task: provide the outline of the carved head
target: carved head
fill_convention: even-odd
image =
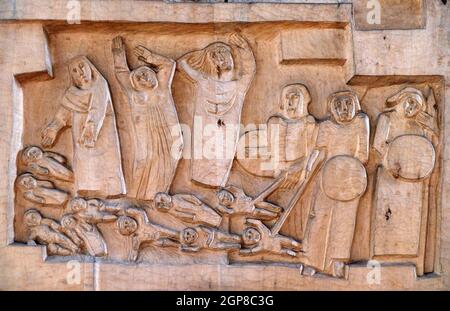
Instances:
[[[63,215],[60,221],[61,224],[64,228],[73,229],[76,227],[77,221],[71,214],[66,214],[64,215]]]
[[[335,93],[330,97],[329,102],[329,107],[331,114],[333,118],[336,122],[341,124],[346,123],[352,121],[358,111],[361,110],[358,98],[356,94],[350,91],[339,92]]]
[[[34,209],[29,209],[31,210],[27,210],[24,214],[24,223],[27,227],[31,227],[40,225],[42,220],[42,216],[38,210]]]
[[[220,71],[231,71],[234,67],[234,62],[230,47],[228,45],[221,43],[213,43],[206,48],[209,57],[216,68]]]
[[[80,197],[74,197],[76,198],[72,198],[69,202],[68,205],[71,211],[75,213],[87,209],[87,201],[84,199]]]
[[[191,53],[191,56],[187,60],[188,64],[194,69],[202,73],[206,76],[220,77],[222,73],[231,71],[235,68],[231,47],[225,43],[219,42],[214,42],[202,50]]]
[[[20,188],[24,190],[30,190],[36,188],[38,185],[38,181],[31,175],[33,174],[26,173],[19,176],[16,181],[16,185]]]
[[[117,221],[118,228],[121,235],[128,236],[134,233],[138,228],[138,224],[136,220],[135,219],[128,216],[120,216]]]
[[[181,240],[182,244],[185,244],[190,245],[196,242],[199,236],[197,230],[193,228],[187,228],[183,230],[181,234]]]
[[[283,116],[289,119],[297,119],[308,115],[308,106],[311,101],[311,97],[309,91],[304,85],[300,84],[292,84],[284,87],[281,94],[280,103],[280,109]]]
[[[154,200],[156,209],[163,212],[169,211],[172,207],[173,205],[172,198],[169,194],[161,192],[156,194]]]
[[[156,89],[155,88],[158,86],[158,82],[156,74],[150,67],[146,66],[142,66],[137,68],[131,72],[131,82],[134,88],[139,91]]]
[[[25,164],[37,162],[39,160],[43,158],[43,151],[38,147],[34,146],[30,146],[30,147],[25,148],[22,153],[22,159]]]
[[[85,57],[77,57],[70,62],[69,66],[69,70],[71,78],[75,86],[81,89],[87,89],[91,86],[91,82],[93,79],[93,74],[92,69],[90,64]]]
[[[257,244],[260,242],[261,238],[261,234],[256,228],[252,227],[247,227],[243,232],[242,236],[243,244],[248,246]]]
[[[224,206],[229,207],[234,203],[235,199],[234,195],[229,191],[225,189],[221,189],[217,194],[217,196],[219,203],[220,204]]]
[[[392,107],[395,106],[407,118],[412,118],[416,116],[419,112],[425,110],[426,106],[426,102],[424,97],[422,93],[418,90],[413,88],[406,88],[404,89],[387,100],[388,107]]]

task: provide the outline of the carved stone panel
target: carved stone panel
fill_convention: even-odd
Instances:
[[[42,272],[53,262],[81,261],[95,264],[95,287],[132,289],[372,289],[366,275],[372,264],[391,273],[380,289],[425,288],[424,277],[434,275],[430,288],[443,288],[450,268],[441,264],[443,245],[439,239],[450,235],[448,224],[448,154],[444,104],[448,94],[442,51],[433,50],[424,57],[441,58],[442,64],[402,70],[402,60],[388,53],[378,60],[362,43],[367,29],[374,29],[362,20],[363,5],[359,4],[229,4],[234,15],[213,4],[178,4],[155,1],[130,1],[130,10],[120,16],[118,2],[114,0],[109,14],[95,21],[84,15],[80,24],[68,24],[57,16],[36,19],[45,34],[46,71],[15,72],[22,64],[14,58],[3,77],[12,77],[14,100],[8,156],[8,185],[0,191],[9,200],[0,226],[6,233],[5,254],[17,247],[43,251]],[[408,7],[396,1],[383,1],[382,15],[389,2],[397,12],[411,8],[411,21],[398,24],[392,14],[385,14],[382,29],[424,28],[432,37],[445,22],[433,16],[427,25],[420,12],[437,13],[439,6],[424,7],[424,1],[412,1]],[[371,63],[393,61],[392,71]],[[25,9],[18,23],[36,16]],[[140,14],[140,8],[155,11],[151,18]],[[248,288],[245,281],[254,279],[260,282],[253,288]],[[32,61],[43,56],[34,50],[28,57]],[[0,289],[9,289],[9,283],[0,282]],[[0,30],[14,25],[0,23]],[[209,16],[217,8],[217,17]],[[420,48],[428,44],[418,40]],[[407,30],[412,36],[420,34]]]

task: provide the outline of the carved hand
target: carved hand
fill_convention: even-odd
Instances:
[[[84,126],[80,139],[80,143],[84,146],[89,148],[93,148],[95,145],[95,128],[93,123],[88,123]]]
[[[49,126],[43,130],[41,134],[41,143],[43,147],[51,147],[54,143],[55,142],[58,131],[54,128],[51,126]]]
[[[118,36],[114,38],[112,44],[112,52],[115,53],[120,53],[125,51],[124,45],[123,42],[123,38],[120,36]]]
[[[135,46],[134,53],[138,59],[142,61],[147,62],[148,59],[150,59],[152,54],[151,53],[149,50],[141,45],[140,45],[136,47]]]

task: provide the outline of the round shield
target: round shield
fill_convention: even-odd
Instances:
[[[435,150],[431,142],[425,137],[417,135],[403,135],[396,137],[389,145],[386,160],[386,167],[395,178],[400,177],[409,180],[419,180],[428,177],[433,171],[435,164]]]
[[[350,201],[359,197],[365,192],[367,185],[367,173],[362,163],[355,157],[344,155],[340,155],[332,158],[327,161],[324,166],[321,178],[321,185],[324,192],[328,197],[334,200],[343,202]]]

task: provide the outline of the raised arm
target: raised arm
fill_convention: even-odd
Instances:
[[[163,87],[170,87],[172,82],[175,70],[176,65],[175,61],[166,57],[160,55],[149,50],[143,46],[140,45],[135,48],[134,52],[138,59],[157,68],[158,69],[157,76],[159,84]]]
[[[131,87],[131,82],[129,78],[130,76],[130,70],[127,63],[126,53],[125,48],[122,37],[118,36],[113,39],[112,46],[112,51],[114,63],[114,68],[115,74],[117,79],[121,85],[125,90],[129,90]]]
[[[191,52],[182,56],[178,61],[179,68],[182,68],[185,73],[192,79],[195,81],[203,80],[205,79],[201,73],[194,69],[187,63],[187,59],[192,55],[190,54],[195,52]]]
[[[255,74],[256,70],[256,61],[250,46],[244,37],[237,33],[232,33],[229,38],[229,43],[238,49],[239,53],[240,67],[242,71],[242,84],[245,89],[247,89]]]

